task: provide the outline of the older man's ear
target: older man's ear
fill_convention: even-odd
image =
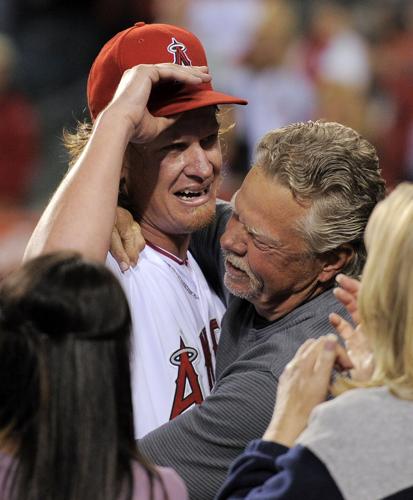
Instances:
[[[354,257],[354,250],[350,244],[344,244],[339,247],[322,255],[321,259],[324,263],[321,271],[318,277],[318,280],[323,283],[327,283],[336,277]]]

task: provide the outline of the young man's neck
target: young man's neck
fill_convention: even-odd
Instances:
[[[158,231],[151,228],[145,228],[142,226],[141,228],[144,239],[153,245],[158,247],[172,254],[182,260],[185,260],[187,256],[187,251],[189,246],[190,240],[190,234],[174,235],[176,234],[163,234]]]

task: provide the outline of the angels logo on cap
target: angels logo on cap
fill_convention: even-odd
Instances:
[[[186,53],[187,47],[183,43],[176,40],[176,38],[172,37],[172,42],[167,48],[168,52],[172,53],[174,55],[174,59],[173,63],[184,66],[192,66],[191,61]]]
[[[199,39],[192,33],[182,28],[173,25],[163,24],[147,24],[142,21],[118,33],[104,45],[95,60],[89,74],[87,90],[89,110],[93,121],[112,99],[123,74],[126,70],[138,65],[147,65],[167,63],[173,63],[183,66],[208,66],[205,50]],[[204,82],[197,85],[176,85],[171,82],[166,82],[152,89],[148,105],[149,111],[155,116],[167,116],[211,105],[228,104],[247,104],[246,100],[217,91],[213,88],[211,82]]]

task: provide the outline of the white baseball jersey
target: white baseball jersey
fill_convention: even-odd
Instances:
[[[186,260],[182,261],[173,255],[153,245],[147,244],[140,256],[136,267],[122,273],[112,256],[108,255],[107,264],[119,279],[124,289],[131,308],[133,327],[131,368],[135,431],[135,436],[139,438],[203,400],[210,392],[215,379],[215,357],[220,331],[221,319],[225,310],[223,303],[208,285],[204,276],[195,260],[188,251]]]

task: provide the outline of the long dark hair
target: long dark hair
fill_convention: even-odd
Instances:
[[[70,252],[60,252],[40,257],[29,262],[4,281],[0,290],[0,432],[4,441],[16,448],[15,459],[7,478],[13,500],[88,500],[95,498],[110,500],[130,497],[132,489],[131,460],[137,460],[146,468],[151,479],[155,473],[139,454],[134,438],[130,384],[129,358],[130,312],[123,292],[115,277],[103,265],[87,261],[78,254]]]

